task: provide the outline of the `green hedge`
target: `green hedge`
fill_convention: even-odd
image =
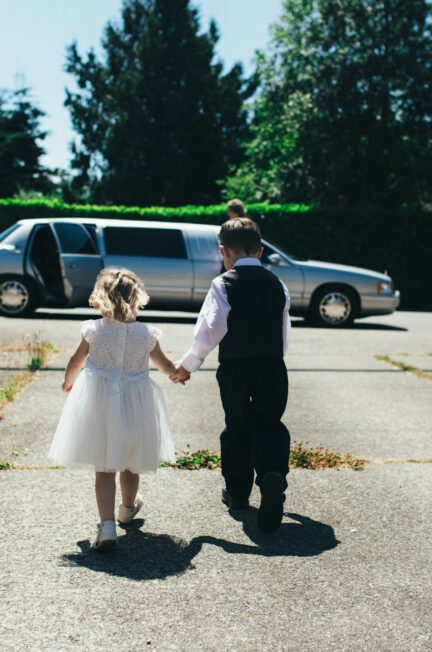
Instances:
[[[264,237],[285,249],[300,256],[314,259],[355,265],[379,271],[388,271],[402,295],[401,309],[432,310],[432,293],[430,287],[432,276],[432,214],[419,209],[390,211],[373,208],[367,209],[342,209],[332,210],[302,205],[277,205],[257,204],[248,206],[248,214],[260,224]],[[69,205],[56,201],[0,199],[0,226],[2,230],[19,219],[60,216],[119,218],[221,224],[226,216],[224,206],[189,206],[177,208],[153,207],[149,208],[83,205]]]
[[[192,205],[174,208],[162,207],[137,207],[82,204],[67,204],[57,200],[30,199],[26,200],[16,199],[0,199],[0,224],[4,229],[4,224],[8,226],[19,219],[45,217],[77,217],[90,216],[103,218],[130,219],[142,219],[164,221],[196,221],[200,223],[221,223],[226,217],[226,210],[224,205],[208,206],[196,206]],[[310,206],[300,204],[278,205],[256,204],[249,207],[249,213],[254,215],[261,214],[272,215],[298,213],[303,213],[311,210]]]

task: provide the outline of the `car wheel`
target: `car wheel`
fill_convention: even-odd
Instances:
[[[22,277],[9,277],[0,279],[0,316],[17,318],[27,316],[35,310],[36,306],[36,293],[28,280]]]
[[[348,288],[335,286],[333,287],[327,287],[317,291],[312,300],[309,315],[310,321],[317,325],[335,328],[343,328],[351,325],[356,316],[358,303],[355,293]]]

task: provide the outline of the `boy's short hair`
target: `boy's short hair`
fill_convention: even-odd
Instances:
[[[238,199],[234,198],[236,199],[229,200],[226,207],[228,212],[229,211],[233,213],[237,216],[240,217],[244,217],[246,216],[246,212],[245,207],[242,201]]]
[[[240,218],[233,220],[229,220],[222,224],[219,234],[219,238],[220,244],[237,253],[242,252],[248,255],[256,254],[262,245],[261,242],[261,233],[257,224],[252,220],[248,218]]]

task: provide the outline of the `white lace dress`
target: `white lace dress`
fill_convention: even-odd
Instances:
[[[104,318],[81,322],[81,332],[89,344],[89,357],[66,400],[49,453],[50,459],[57,464],[92,464],[100,471],[114,471],[127,469],[135,473],[155,471],[161,461],[175,461],[174,448],[169,428],[164,397],[159,387],[149,376],[149,356],[162,332],[139,321],[128,324],[114,320]]]

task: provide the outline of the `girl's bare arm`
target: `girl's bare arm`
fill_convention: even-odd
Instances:
[[[67,364],[64,381],[62,385],[62,389],[65,393],[70,391],[78,375],[85,363],[89,352],[89,343],[83,338]]]
[[[152,361],[161,372],[169,375],[177,372],[174,364],[165,354],[161,348],[158,341],[150,354],[150,357]]]

